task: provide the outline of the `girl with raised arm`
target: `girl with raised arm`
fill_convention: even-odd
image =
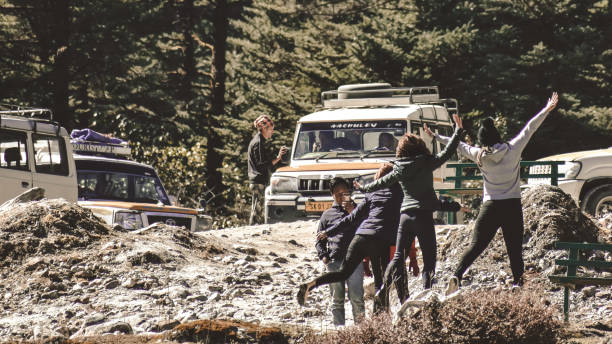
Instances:
[[[523,282],[524,265],[522,256],[523,222],[520,183],[520,166],[521,154],[534,133],[557,104],[559,96],[554,92],[545,107],[529,121],[516,137],[507,142],[503,142],[499,133],[495,127],[492,118],[486,118],[482,121],[478,134],[478,139],[482,145],[481,149],[464,143],[460,143],[458,149],[462,155],[476,162],[482,173],[484,183],[483,190],[483,203],[474,226],[472,243],[461,259],[458,267],[448,284],[447,295],[457,290],[464,272],[484,250],[492,240],[499,227],[501,227],[510,261],[514,285],[521,286]],[[426,129],[427,133],[443,143],[453,141],[446,137],[433,133]]]
[[[409,248],[416,236],[419,240],[424,264],[422,275],[425,288],[431,288],[436,262],[436,241],[433,217],[433,212],[439,208],[439,202],[433,187],[433,171],[439,167],[450,158],[456,149],[463,131],[462,121],[456,113],[453,118],[457,126],[453,136],[444,150],[435,156],[430,153],[421,137],[413,134],[406,134],[400,139],[396,152],[396,160],[393,171],[385,176],[371,183],[364,186],[355,183],[355,188],[370,192],[387,187],[398,181],[403,191],[403,200],[401,206],[400,221],[396,241],[396,250],[393,258],[386,270],[383,285],[377,292],[376,299],[383,303],[393,278],[398,276],[396,270],[400,268],[400,264],[405,264],[403,254],[405,248]]]

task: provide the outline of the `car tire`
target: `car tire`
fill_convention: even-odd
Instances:
[[[597,187],[591,190],[585,195],[584,202],[584,210],[588,213],[592,215],[597,217],[602,216],[603,213],[612,213],[612,184],[606,184]]]

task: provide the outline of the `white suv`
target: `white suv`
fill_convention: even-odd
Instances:
[[[77,174],[73,160],[72,149],[67,131],[53,120],[52,112],[47,109],[12,109],[0,111],[0,185],[2,185],[0,195],[0,204],[34,187],[44,188],[46,197],[51,198],[63,198],[68,201],[77,202]]]
[[[183,226],[190,230],[205,230],[210,229],[212,222],[210,217],[195,209],[174,206],[155,170],[152,166],[127,159],[132,150],[126,145],[118,145],[96,142],[84,142],[72,141],[78,180],[78,204],[90,209],[109,224],[117,224],[127,229],[138,229],[157,222],[162,222],[168,225]]]
[[[562,190],[570,195],[581,207],[585,211],[591,214],[599,217],[607,213],[612,213],[612,146],[611,148],[588,151],[584,151],[569,153],[546,157],[538,160],[541,161],[565,161],[565,164],[559,166],[559,173],[565,173],[565,177],[559,180],[559,186]],[[530,170],[530,174],[550,173],[550,166],[533,166]],[[530,179],[528,184],[535,184],[549,181],[538,179]]]
[[[339,86],[338,90],[322,92],[322,109],[298,120],[289,166],[279,168],[272,176],[265,195],[265,222],[289,221],[310,217],[318,217],[334,203],[329,191],[330,180],[335,177],[343,177],[351,182],[356,179],[365,184],[372,181],[381,164],[395,159],[396,148],[400,138],[407,132],[419,135],[424,139],[430,151],[435,154],[443,149],[443,145],[424,134],[424,123],[434,131],[450,137],[453,131],[450,113],[458,111],[457,101],[453,99],[440,99],[437,87],[392,87],[386,83]],[[454,184],[444,182],[444,178],[455,173],[444,167],[434,171],[434,187],[439,188],[451,188]],[[365,195],[356,192],[355,201],[360,202]]]

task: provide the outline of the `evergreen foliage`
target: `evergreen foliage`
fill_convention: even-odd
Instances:
[[[527,119],[541,108],[553,89],[561,94],[560,108],[550,117],[523,154],[525,159],[535,159],[549,154],[608,146],[612,140],[612,103],[609,92],[612,78],[612,52],[609,39],[612,35],[612,2],[608,0],[520,1],[508,0],[402,0],[398,1],[270,0],[127,0],[119,1],[85,0],[0,0],[0,39],[4,44],[0,60],[0,102],[53,108],[57,119],[67,128],[89,127],[127,139],[136,145],[137,158],[157,166],[170,192],[178,195],[181,203],[191,206],[212,187],[217,197],[209,210],[216,215],[237,215],[231,223],[240,222],[250,201],[246,176],[246,149],[254,131],[251,123],[260,113],[273,116],[277,129],[272,140],[275,150],[292,142],[296,120],[316,109],[321,92],[349,83],[388,82],[395,86],[439,85],[443,97],[457,98],[467,126],[476,129],[477,119],[492,115],[504,123],[505,139],[515,134]],[[209,180],[217,169],[222,174],[222,181]],[[214,54],[226,48],[225,61]],[[226,36],[219,33],[225,24]]]

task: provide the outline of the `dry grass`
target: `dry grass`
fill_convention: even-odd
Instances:
[[[525,291],[515,293],[500,291],[479,291],[443,303],[432,301],[411,317],[402,320],[393,326],[388,315],[383,315],[369,319],[357,326],[322,335],[308,335],[304,342],[309,344],[378,343],[400,344],[459,343],[561,343],[565,336],[558,316],[538,298],[536,294]]]

